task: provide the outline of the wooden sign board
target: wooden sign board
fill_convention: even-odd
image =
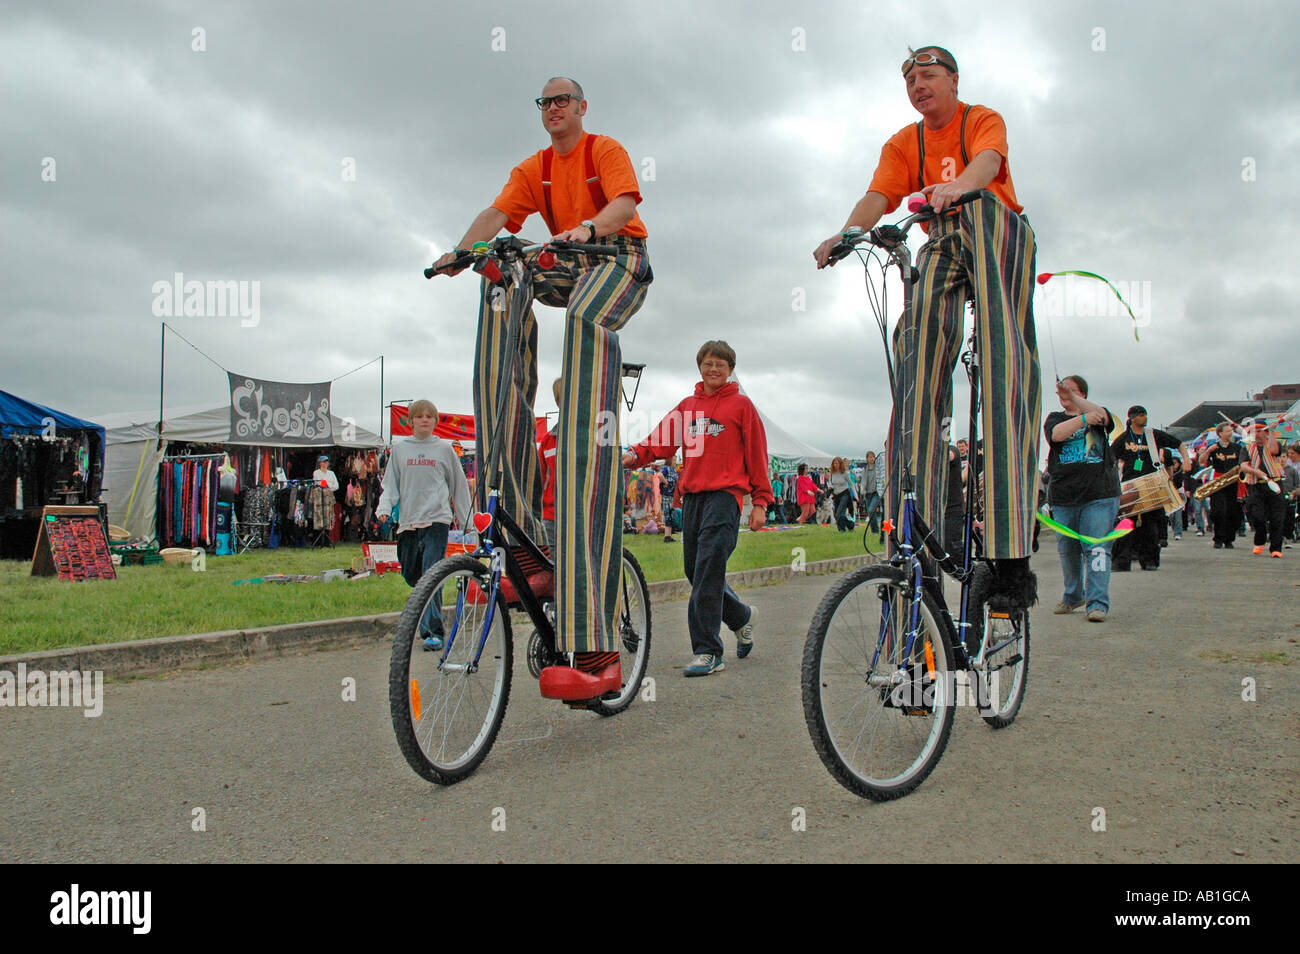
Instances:
[[[57,575],[60,580],[79,581],[94,579],[117,579],[98,507],[92,506],[47,506],[43,508],[32,566],[32,575],[46,576]]]

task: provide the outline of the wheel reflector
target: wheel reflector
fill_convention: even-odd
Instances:
[[[421,719],[421,705],[419,687],[417,680],[410,680],[410,686],[411,708],[413,720],[418,723]]]

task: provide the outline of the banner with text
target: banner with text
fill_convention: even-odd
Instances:
[[[317,446],[332,442],[332,423],[330,405],[330,382],[307,384],[267,381],[229,372],[231,395],[231,416],[230,439],[245,442],[264,440],[269,443]]]

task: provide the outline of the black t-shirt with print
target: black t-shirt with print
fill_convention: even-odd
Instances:
[[[1215,475],[1220,475],[1239,465],[1245,457],[1244,446],[1234,442],[1226,446],[1216,445],[1207,453],[1207,465],[1212,467]]]
[[[1145,431],[1140,435],[1134,434],[1130,427],[1125,429],[1111,445],[1111,449],[1117,459],[1122,465],[1122,481],[1152,474],[1156,469],[1151,460]],[[1166,432],[1155,428],[1150,428],[1158,452],[1165,448],[1178,449],[1180,441]]]
[[[1080,426],[1064,441],[1054,441],[1051,436],[1057,425],[1079,415],[1057,411],[1048,415],[1044,428],[1049,443],[1048,472],[1048,503],[1060,506],[1073,506],[1120,495],[1119,478],[1107,436],[1114,422],[1108,410],[1105,425]]]

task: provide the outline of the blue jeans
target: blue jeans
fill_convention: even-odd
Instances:
[[[1207,522],[1209,522],[1210,510],[1210,502],[1208,498],[1204,499],[1199,499],[1193,498],[1193,511],[1197,530],[1202,533],[1205,531]]]
[[[881,495],[874,492],[865,495],[864,518],[872,527],[879,527],[879,513],[882,503]]]
[[[1111,542],[1100,544],[1086,544],[1058,533],[1058,549],[1064,577],[1064,602],[1073,605],[1085,602],[1088,610],[1098,609],[1109,611],[1108,589],[1111,572]],[[1090,501],[1081,505],[1067,506],[1053,504],[1051,510],[1053,519],[1085,536],[1103,537],[1114,529],[1119,505],[1119,497],[1112,497]]]
[[[398,556],[403,577],[410,586],[414,587],[426,572],[445,557],[450,526],[444,523],[434,523],[427,527],[397,533]],[[441,593],[434,594],[420,623],[419,632],[421,636],[433,635],[440,637],[445,634],[441,612]]]

